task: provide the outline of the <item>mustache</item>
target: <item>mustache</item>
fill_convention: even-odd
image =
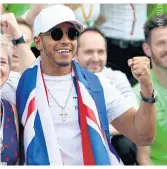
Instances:
[[[59,47],[71,47],[72,49],[72,45],[69,43],[66,42],[62,43],[56,46]]]
[[[18,58],[18,55],[12,55],[12,57],[17,58]]]

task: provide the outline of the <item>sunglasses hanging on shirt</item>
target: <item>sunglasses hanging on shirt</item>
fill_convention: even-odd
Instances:
[[[74,28],[69,28],[68,31],[69,32],[64,32],[60,29],[62,28],[54,28],[48,32],[40,34],[43,35],[50,35],[53,40],[57,41],[61,40],[64,34],[64,33],[67,34],[68,38],[73,41],[74,40],[75,40],[79,37],[79,33],[80,34],[78,30]]]

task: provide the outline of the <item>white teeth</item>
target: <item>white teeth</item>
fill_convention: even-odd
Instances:
[[[69,53],[71,51],[69,50],[56,50],[57,52],[62,53]]]

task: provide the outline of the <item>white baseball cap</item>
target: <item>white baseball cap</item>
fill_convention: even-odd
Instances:
[[[38,36],[40,33],[44,33],[48,31],[52,28],[59,24],[64,22],[68,22],[74,25],[77,30],[81,33],[83,30],[83,25],[79,23],[76,19],[74,12],[68,7],[63,5],[54,5],[52,6],[51,6],[41,10],[41,11],[37,16],[34,21],[34,36]]]

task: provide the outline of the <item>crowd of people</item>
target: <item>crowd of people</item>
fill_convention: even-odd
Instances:
[[[154,15],[147,19],[147,4],[36,4],[19,7],[2,4],[0,22],[1,26],[0,41],[0,88],[1,102],[0,125],[0,165],[167,165],[167,147],[166,143],[167,135],[167,103],[167,14]],[[22,12],[18,15],[19,8]],[[161,18],[161,26],[159,21]]]

